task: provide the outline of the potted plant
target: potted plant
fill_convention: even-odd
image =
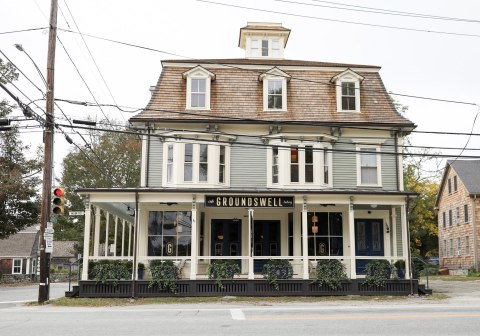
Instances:
[[[233,260],[212,260],[207,269],[207,273],[210,279],[215,279],[220,288],[224,288],[222,281],[228,279],[233,279],[235,274],[239,275],[241,271],[237,261]]]
[[[318,260],[315,270],[315,281],[320,285],[327,285],[331,290],[336,290],[341,288],[341,282],[348,279],[345,266],[340,260],[334,259],[327,260]]]
[[[394,264],[394,266],[396,270],[397,275],[399,279],[404,279],[405,277],[405,260],[397,260]]]
[[[365,283],[369,285],[374,286],[382,287],[385,285],[385,281],[390,278],[391,272],[391,266],[388,260],[372,260],[367,263],[366,268],[366,274]]]
[[[138,275],[138,279],[141,280],[143,279],[145,268],[145,264],[141,262],[139,262],[138,265],[137,269]]]
[[[270,284],[274,286],[275,290],[279,291],[278,279],[291,279],[293,276],[293,268],[288,260],[276,260],[270,259],[263,267],[263,276]]]
[[[176,294],[178,287],[179,272],[177,267],[173,261],[169,260],[165,261],[157,260],[152,260],[150,263],[150,270],[152,278],[149,284],[149,288],[150,287],[157,285],[160,290],[165,290]]]

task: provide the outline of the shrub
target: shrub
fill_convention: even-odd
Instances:
[[[288,260],[276,260],[270,259],[263,267],[263,273],[264,277],[270,284],[274,286],[275,290],[279,291],[278,279],[291,279],[293,276],[293,268]]]
[[[372,260],[367,263],[366,268],[366,277],[365,282],[369,285],[373,285],[381,287],[385,286],[385,281],[390,278],[391,272],[391,267],[389,261],[385,260]]]
[[[237,262],[238,261],[232,260],[212,260],[207,269],[207,273],[210,279],[215,279],[220,288],[225,288],[221,280],[232,279],[236,273],[237,275],[241,273],[240,267]]]
[[[340,260],[334,259],[329,260],[318,260],[315,270],[315,282],[318,282],[320,286],[322,285],[326,285],[330,288],[335,290],[341,287],[341,281],[348,279],[345,266]]]
[[[467,275],[469,277],[480,277],[480,272],[478,272],[475,268],[475,267],[471,266],[473,267],[469,268]],[[0,274],[0,279],[1,277],[1,272]]]
[[[108,281],[112,281],[115,286],[118,285],[118,280],[127,280],[131,279],[131,265],[132,265],[131,261],[107,260],[104,260],[93,263],[91,274],[94,280],[104,283]]]
[[[179,272],[177,266],[171,260],[165,261],[156,260],[152,260],[150,263],[150,270],[152,278],[149,284],[149,288],[150,287],[157,285],[160,290],[164,290],[168,291],[172,293],[177,293],[178,286],[177,282],[179,278]]]

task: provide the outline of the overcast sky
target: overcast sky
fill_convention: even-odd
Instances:
[[[249,22],[277,22],[292,30],[284,55],[288,59],[375,65],[383,67],[380,72],[387,90],[400,94],[480,104],[479,66],[480,52],[480,0],[416,0],[388,1],[382,0],[286,1],[264,0],[215,0],[211,2],[190,0],[161,1],[155,0],[59,0],[58,27],[64,29],[83,33],[88,49],[79,34],[58,30],[58,37],[55,70],[55,98],[61,99],[143,108],[150,97],[149,87],[156,84],[161,71],[161,60],[183,58],[243,58],[245,52],[238,47],[239,29]],[[51,0],[4,0],[0,2],[2,13],[0,24],[0,48],[43,92],[45,87],[31,61],[14,47],[15,43],[21,44],[46,77],[48,29],[4,34],[11,31],[47,27]],[[406,116],[416,124],[419,131],[470,132],[479,106],[450,103],[432,100],[397,96],[399,102],[409,107]],[[67,117],[79,119],[93,118],[104,119],[104,114],[122,124],[134,114],[121,112],[113,107],[102,109],[59,103]],[[469,136],[417,134],[412,135],[413,145],[439,147],[464,147]],[[27,97],[12,86],[8,87],[26,103],[43,97],[41,93],[22,75],[16,85]],[[61,135],[55,135],[56,161],[55,175],[59,177],[61,157],[68,151],[69,145]],[[38,128],[35,133],[23,131],[25,141],[42,142]],[[87,35],[108,39],[157,50],[155,51],[114,43]],[[480,148],[480,137],[474,135],[469,142],[468,148]],[[369,13],[366,7],[384,10],[382,14]],[[444,154],[458,155],[460,150],[442,150]],[[474,133],[480,133],[480,116],[474,128]],[[464,155],[480,155],[480,151],[465,151]],[[81,138],[71,135],[75,142],[82,146]],[[41,100],[36,103],[44,110],[45,102]],[[396,11],[396,15],[387,15],[385,10]],[[64,118],[57,109],[55,115]],[[346,7],[339,4],[364,7]],[[7,96],[1,91],[0,98]]]

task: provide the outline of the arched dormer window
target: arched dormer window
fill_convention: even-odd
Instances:
[[[215,80],[215,74],[207,70],[201,66],[197,66],[183,73],[182,77],[187,80],[186,105],[186,109],[206,110],[210,110],[211,82],[213,80]]]
[[[287,111],[287,82],[290,80],[291,76],[279,69],[275,67],[264,73],[259,76],[259,80],[263,82],[263,107],[264,111]]]
[[[360,112],[360,84],[364,78],[352,70],[348,69],[335,76],[330,81],[336,85],[336,90],[337,112]]]

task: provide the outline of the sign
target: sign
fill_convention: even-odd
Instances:
[[[293,196],[241,196],[235,195],[227,196],[209,195],[205,195],[205,207],[231,207],[254,208],[293,208],[295,203]]]
[[[85,212],[83,211],[69,211],[68,214],[70,216],[81,216],[85,215]]]
[[[53,251],[53,239],[51,240],[46,240],[46,244],[45,251],[47,253],[52,253]]]
[[[49,227],[48,226],[45,230],[45,233],[48,233],[53,234],[54,233],[54,229]]]

